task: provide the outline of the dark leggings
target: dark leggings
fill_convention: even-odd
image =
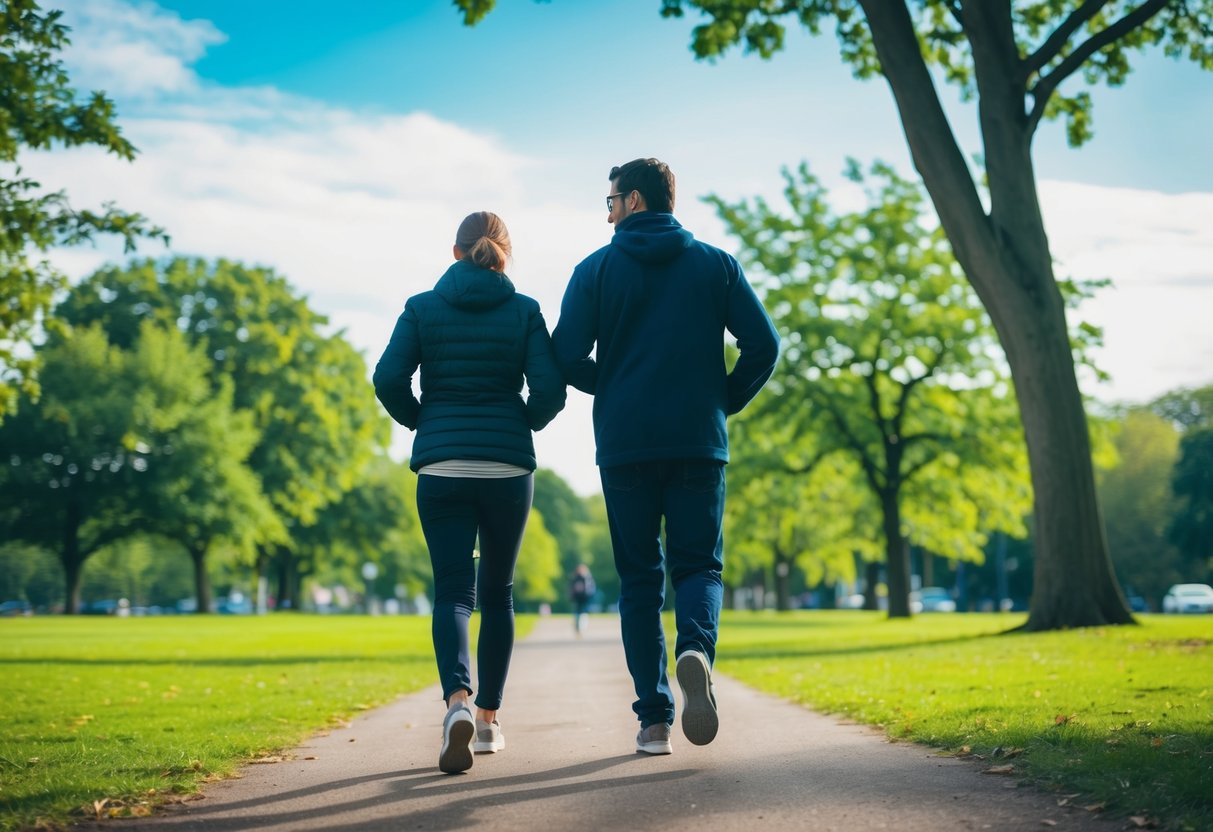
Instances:
[[[468,626],[478,596],[481,616],[477,653],[479,689],[474,703],[481,709],[499,710],[514,642],[513,575],[533,497],[533,474],[501,479],[490,479],[421,475],[418,479],[417,499],[420,522],[430,552],[435,588],[432,634],[444,701],[461,688],[472,694]],[[477,575],[473,552],[479,532],[479,571]]]

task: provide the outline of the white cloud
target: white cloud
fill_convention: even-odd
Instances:
[[[1208,324],[1213,302],[1213,193],[1166,194],[1157,192],[1046,181],[1039,187],[1059,276],[1082,278],[1111,278],[1114,284],[1080,307],[1079,318],[1104,328],[1105,347],[1096,354],[1096,363],[1112,374],[1111,382],[1088,391],[1105,400],[1145,401],[1173,388],[1213,383],[1213,330]]]
[[[67,0],[57,6],[66,12],[65,23],[71,27],[71,44],[64,56],[74,78],[87,80],[88,89],[103,89],[111,96],[146,96],[158,93],[180,93],[195,90],[199,82],[190,65],[204,54],[207,47],[224,42],[227,38],[209,22],[202,20],[188,21],[151,3],[128,3],[117,0]]]

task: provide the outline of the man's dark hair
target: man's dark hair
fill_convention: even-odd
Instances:
[[[666,164],[654,158],[635,159],[621,166],[612,167],[608,179],[614,183],[617,179],[616,191],[626,194],[634,190],[638,191],[644,199],[648,210],[657,212],[672,213],[675,202],[675,176]]]

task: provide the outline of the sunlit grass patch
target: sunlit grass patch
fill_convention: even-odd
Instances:
[[[882,614],[849,611],[725,615],[717,663],[720,670],[755,686],[814,708],[883,727],[892,737],[922,742],[998,765],[1010,765],[1014,774],[1054,789],[1095,810],[1148,817],[1184,829],[1213,829],[1213,617],[1141,616],[1141,626],[1097,628],[1036,634],[1006,632],[1023,622],[1020,615],[922,615],[908,621],[890,621]]]
[[[355,714],[436,682],[429,617],[389,617],[273,615],[268,617],[60,618],[8,619],[0,623],[0,830],[18,829],[42,819],[52,824],[72,818],[146,813],[153,804],[194,792],[202,781],[230,774],[240,763],[283,753],[318,730],[341,723]]]

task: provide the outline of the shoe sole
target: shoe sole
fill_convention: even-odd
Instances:
[[[710,679],[705,660],[697,653],[685,653],[676,662],[676,676],[682,691],[684,700],[681,722],[682,732],[689,742],[696,745],[707,745],[715,738],[719,727],[719,720],[715,703],[710,690]]]
[[[477,741],[472,745],[474,753],[494,753],[504,749],[505,745],[504,737],[495,742],[487,742]]]
[[[439,762],[439,769],[446,773],[457,773],[465,771],[471,768],[473,764],[473,756],[471,748],[471,744],[475,731],[474,723],[467,719],[453,721],[445,733],[444,744],[440,753]]]
[[[638,743],[636,749],[638,753],[643,753],[653,755],[667,755],[672,754],[672,745],[668,742],[652,742],[644,744]]]

